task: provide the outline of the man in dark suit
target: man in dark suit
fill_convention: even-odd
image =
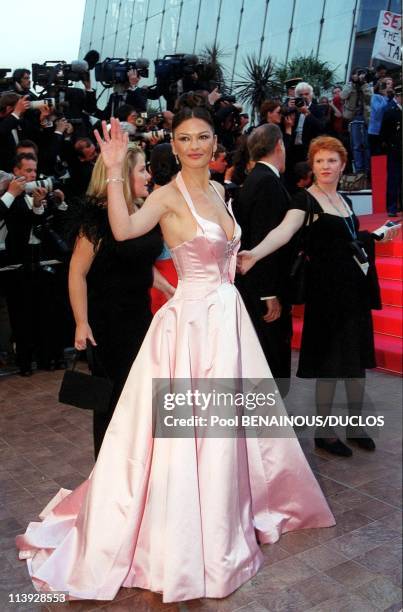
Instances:
[[[401,208],[402,188],[402,133],[401,129],[402,117],[401,90],[401,86],[396,86],[395,91],[395,97],[390,100],[383,117],[380,137],[387,155],[387,208],[388,216],[393,217],[397,217],[397,210]]]
[[[12,165],[15,155],[17,145],[23,136],[23,125],[22,118],[24,114],[30,107],[30,103],[27,96],[22,97],[13,92],[5,92],[0,97],[0,169],[8,172],[12,170]]]
[[[284,395],[288,392],[291,364],[291,342],[292,332],[291,309],[286,297],[287,282],[289,270],[288,248],[284,247],[258,262],[245,276],[237,278],[237,285],[243,298],[274,378],[287,380],[280,382],[280,391]],[[234,208],[235,216],[242,229],[242,237],[241,248],[249,250],[255,246],[273,229],[281,223],[289,207],[290,198],[280,178],[280,174],[285,169],[285,149],[280,128],[274,124],[264,124],[253,131],[248,140],[248,146],[251,159],[257,162],[241,189]]]
[[[293,154],[293,164],[307,159],[307,153],[311,140],[325,133],[329,127],[329,121],[325,114],[325,110],[322,106],[317,104],[313,98],[313,90],[312,86],[304,82],[299,82],[295,90],[297,115],[295,127]],[[298,99],[303,99],[302,105]]]

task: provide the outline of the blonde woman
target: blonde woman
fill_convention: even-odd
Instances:
[[[79,229],[70,265],[69,276],[69,292],[76,325],[75,338],[75,349],[84,350],[88,341],[95,347],[94,354],[95,360],[93,373],[101,376],[107,374],[114,384],[110,409],[105,415],[94,411],[94,438],[95,456],[97,456],[116,403],[128,374],[152,319],[150,307],[149,290],[153,285],[170,295],[174,290],[156,270],[154,281],[153,265],[162,249],[162,241],[158,227],[141,237],[121,242],[115,240],[110,229],[107,212],[107,174],[103,161],[100,156],[95,165],[79,224]],[[130,216],[135,214],[148,194],[147,185],[150,177],[146,169],[143,151],[129,143],[122,174],[124,196]]]

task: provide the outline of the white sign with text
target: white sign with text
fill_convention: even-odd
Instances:
[[[401,65],[402,59],[401,39],[402,19],[402,15],[390,12],[391,11],[381,11],[380,14],[373,48],[372,57],[374,58],[383,60],[394,64]]]

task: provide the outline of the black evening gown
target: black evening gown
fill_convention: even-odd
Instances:
[[[114,239],[108,222],[106,208],[90,211],[91,222],[84,226],[84,234],[90,225],[91,237],[96,237],[98,244],[95,258],[87,276],[88,296],[88,320],[97,344],[94,354],[93,373],[100,376],[108,376],[113,382],[112,398],[109,410],[106,414],[94,412],[94,439],[95,455],[97,456],[105,433],[133,362],[139,350],[152,319],[149,291],[153,283],[153,266],[162,249],[162,240],[160,231],[158,226],[148,233],[137,238],[119,242]]]
[[[310,263],[300,355],[297,376],[305,378],[361,378],[365,376],[365,369],[376,367],[371,309],[371,275],[365,276],[354,259],[350,244],[352,237],[342,217],[324,212],[316,199],[305,190],[295,194],[291,208],[303,210],[307,210],[308,198],[312,201],[314,213],[320,216],[306,231]],[[353,214],[355,229],[359,230],[358,218]],[[351,205],[349,198],[344,199]]]

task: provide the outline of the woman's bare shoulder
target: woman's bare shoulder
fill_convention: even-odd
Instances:
[[[153,203],[161,205],[168,208],[178,199],[179,192],[174,183],[172,182],[155,190],[149,195],[147,199],[147,203]]]
[[[225,190],[223,185],[217,181],[213,181],[212,179],[211,183],[217,190],[223,199],[224,199],[225,194]]]

